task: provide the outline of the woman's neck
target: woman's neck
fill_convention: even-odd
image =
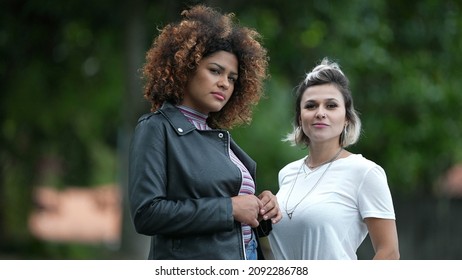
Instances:
[[[335,160],[340,157],[341,157],[341,153],[343,152],[343,148],[339,145],[327,147],[327,146],[322,147],[322,146],[317,145],[315,146],[310,146],[309,148],[309,152],[308,156],[305,161],[306,165],[310,168],[312,169],[318,167],[327,163]]]

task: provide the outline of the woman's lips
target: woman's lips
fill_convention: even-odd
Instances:
[[[219,92],[212,92],[212,95],[216,96],[214,97],[222,101],[226,100],[225,99],[225,98],[224,94],[223,94]]]
[[[328,127],[328,125],[324,123],[314,123],[313,126],[317,128],[321,128]]]

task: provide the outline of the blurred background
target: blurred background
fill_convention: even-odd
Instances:
[[[291,147],[280,139],[291,130],[294,86],[325,56],[338,62],[349,77],[355,102],[363,123],[363,134],[359,143],[349,149],[378,163],[386,170],[395,205],[402,259],[462,259],[462,93],[462,2],[455,0],[389,0],[313,1],[239,0],[228,1],[110,0],[3,0],[0,7],[0,259],[146,259],[149,239],[135,233],[126,206],[128,145],[138,117],[150,110],[142,95],[140,73],[145,54],[161,26],[178,19],[180,12],[193,4],[204,3],[226,12],[234,12],[241,23],[257,29],[262,35],[270,56],[270,78],[265,85],[266,96],[256,108],[252,124],[231,130],[235,139],[258,163],[258,187],[277,192],[277,172],[286,164],[305,155],[307,150]],[[373,253],[368,238],[359,251],[359,259],[369,259]]]

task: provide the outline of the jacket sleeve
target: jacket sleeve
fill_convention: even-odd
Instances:
[[[231,197],[217,197],[195,198],[177,200],[167,199],[167,148],[166,127],[153,121],[141,120],[137,126],[130,145],[129,166],[129,199],[130,211],[136,231],[141,234],[150,235],[162,234],[179,236],[189,234],[203,234],[221,231],[231,231],[235,225],[232,215]]]

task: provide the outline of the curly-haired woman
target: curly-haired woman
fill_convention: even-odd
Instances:
[[[279,221],[282,215],[275,196],[268,190],[256,195],[255,178],[256,164],[233,140],[227,130],[237,125],[250,123],[253,109],[263,94],[263,82],[267,75],[268,58],[266,49],[260,44],[260,35],[255,30],[237,25],[233,14],[223,14],[207,6],[199,5],[182,12],[183,20],[165,26],[156,38],[147,53],[143,73],[145,83],[144,96],[151,104],[152,112],[141,117],[138,122],[130,149],[129,190],[130,209],[137,233],[151,236],[149,259],[262,259],[258,235],[267,235],[271,229],[271,224]]]

